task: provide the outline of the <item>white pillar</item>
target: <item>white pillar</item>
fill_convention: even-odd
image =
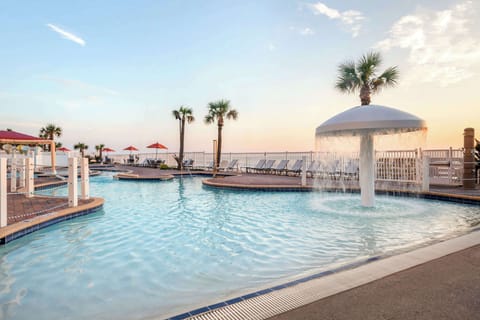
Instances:
[[[302,156],[302,162],[303,160],[302,169],[301,184],[302,186],[306,186],[307,184],[307,175],[306,170],[307,166],[306,164],[307,158],[306,156]]]
[[[423,156],[422,169],[422,190],[423,192],[427,192],[429,191],[430,179],[430,158],[426,156],[424,158]]]
[[[0,227],[5,227],[7,224],[7,159],[5,158],[0,158]]]
[[[16,192],[17,188],[17,170],[16,159],[14,156],[11,160],[11,186],[10,191],[12,192]]]
[[[76,207],[78,204],[77,192],[78,188],[78,175],[77,162],[78,162],[76,157],[71,157],[68,161],[68,195],[68,199],[69,207]]]
[[[33,197],[34,193],[34,162],[35,162],[34,158],[28,158],[27,157],[25,167],[26,165],[26,188],[27,186],[26,193],[26,197],[31,198],[29,197]]]
[[[24,188],[26,185],[26,180],[25,182],[26,176],[26,170],[25,166],[26,166],[25,158],[21,159],[20,160],[20,171],[19,169],[20,175],[19,186],[20,188]]]
[[[359,178],[361,193],[361,202],[362,206],[367,207],[374,207],[375,181],[375,165],[374,144],[373,135],[367,133],[361,136],[360,147],[360,157]]]
[[[82,158],[81,161],[81,199],[85,200],[89,199],[89,168],[88,159],[86,158]]]

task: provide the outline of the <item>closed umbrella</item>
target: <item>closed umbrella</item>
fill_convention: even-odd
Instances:
[[[157,159],[158,151],[158,149],[168,149],[167,147],[157,142],[152,144],[146,147],[149,148],[155,148],[156,150],[156,155],[155,159]]]

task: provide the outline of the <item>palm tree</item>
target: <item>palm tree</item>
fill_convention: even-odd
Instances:
[[[172,113],[175,119],[179,121],[180,139],[180,148],[179,155],[176,159],[177,163],[177,169],[180,170],[182,169],[184,153],[184,143],[185,127],[185,123],[192,123],[195,119],[193,115],[193,109],[183,106],[182,106],[177,110],[173,110]]]
[[[99,153],[99,158],[100,162],[101,162],[103,158],[102,156],[103,150],[105,146],[104,144],[100,144],[95,146],[95,150]]]
[[[60,137],[62,134],[62,129],[54,124],[47,124],[47,126],[41,128],[40,130],[39,137],[44,138],[42,139],[54,140],[55,137]],[[46,145],[47,150],[50,151],[50,145]]]
[[[224,99],[214,102],[210,102],[207,107],[208,107],[208,114],[206,115],[204,120],[206,124],[210,124],[215,122],[217,120],[218,131],[217,148],[217,152],[216,165],[219,166],[221,158],[222,140],[222,129],[224,125],[224,118],[236,120],[238,117],[238,112],[234,109],[231,108],[229,100],[222,100]]]
[[[74,149],[79,149],[81,154],[82,158],[84,157],[84,150],[87,150],[89,146],[84,143],[78,142],[80,143],[78,143],[74,145]]]
[[[345,93],[353,93],[359,90],[361,102],[362,105],[369,105],[371,100],[370,97],[372,93],[377,93],[381,88],[385,87],[394,86],[397,82],[399,74],[396,66],[387,68],[383,73],[377,76],[377,70],[382,61],[380,53],[376,52],[371,52],[362,56],[356,65],[354,61],[348,61],[339,65],[338,69],[339,73],[335,87]]]

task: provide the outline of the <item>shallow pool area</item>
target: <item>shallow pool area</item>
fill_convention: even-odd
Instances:
[[[375,209],[360,206],[360,194],[305,192],[265,192],[222,190],[203,186],[200,177],[188,177],[159,182],[116,181],[108,174],[91,178],[91,194],[105,198],[104,208],[96,213],[48,227],[0,247],[0,318],[15,319],[54,319],[58,318],[79,319],[137,319],[174,314],[205,305],[318,270],[324,270],[334,265],[413,247],[466,232],[480,221],[479,207],[411,198],[377,196]],[[67,195],[66,187],[53,190],[44,190],[45,194]]]

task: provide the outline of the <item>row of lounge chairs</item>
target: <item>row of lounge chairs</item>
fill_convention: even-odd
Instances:
[[[347,162],[345,166],[340,165],[340,162],[336,161],[329,164],[325,164],[319,161],[313,160],[306,169],[307,177],[321,177],[336,180],[345,178],[348,179],[357,179],[359,171],[358,164],[354,161]],[[300,175],[303,170],[303,160],[296,160],[292,167],[288,168],[289,160],[282,160],[275,166],[275,160],[270,160],[260,159],[254,167],[244,167],[246,173],[272,174],[287,175]]]
[[[245,172],[248,173],[276,174],[282,175],[283,174],[287,175],[291,174],[298,175],[301,173],[303,165],[303,160],[298,160],[293,164],[291,168],[288,167],[289,160],[282,160],[275,166],[276,160],[272,160],[260,159],[255,166],[251,167],[245,167]]]

